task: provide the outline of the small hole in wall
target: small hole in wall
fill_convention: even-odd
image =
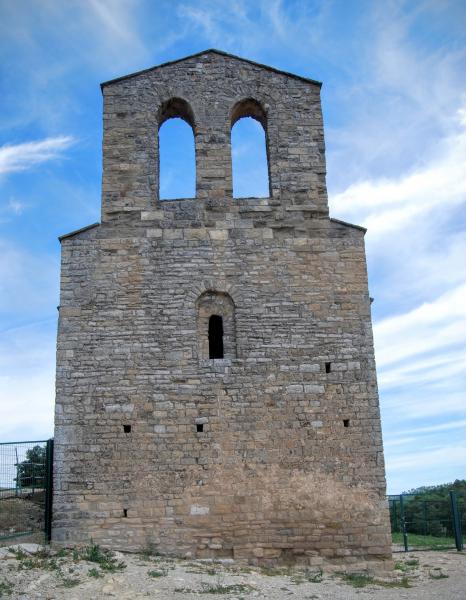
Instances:
[[[345,428],[349,427],[350,423],[350,420],[348,419],[344,419],[343,422],[343,424]]]
[[[123,425],[123,431],[126,433],[131,433],[131,425]]]
[[[129,509],[125,508],[123,510],[123,517],[126,518],[128,517],[128,510]]]
[[[199,432],[203,432],[204,430],[204,425],[202,424],[196,424],[196,431]]]
[[[325,365],[325,371],[326,373],[330,373],[331,371],[331,362],[326,362]]]

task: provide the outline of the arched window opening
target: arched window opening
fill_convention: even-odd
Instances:
[[[192,111],[187,102],[179,98],[173,98],[161,106],[159,113],[159,199],[164,200],[187,198],[194,198],[196,194],[195,144],[194,139],[194,120]]]
[[[224,359],[223,328],[223,318],[218,315],[211,315],[209,319],[208,333],[209,343],[209,359]]]
[[[259,103],[252,99],[247,99],[235,105],[231,117],[231,138],[233,185],[233,197],[237,198],[252,197],[269,197],[270,193],[266,128],[267,123],[265,113]]]
[[[229,359],[236,358],[236,337],[235,306],[231,297],[227,293],[210,290],[205,292],[198,298],[197,304],[198,356],[201,361],[220,359]]]

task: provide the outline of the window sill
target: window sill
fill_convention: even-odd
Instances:
[[[220,369],[224,367],[227,367],[232,365],[233,359],[231,358],[224,358],[222,359],[201,359],[200,362],[200,366],[213,368],[215,371],[218,367]]]

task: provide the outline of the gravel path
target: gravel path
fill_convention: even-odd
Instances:
[[[397,566],[392,577],[383,581],[372,581],[364,577],[355,577],[345,581],[341,575],[333,575],[299,569],[259,569],[202,561],[177,560],[147,555],[108,554],[95,547],[85,551],[47,554],[31,543],[15,546],[14,552],[5,548],[0,548],[0,597],[15,600],[112,600],[137,600],[151,598],[163,600],[217,599],[226,598],[233,600],[260,598],[273,600],[286,599],[307,600],[330,599],[334,600],[377,599],[466,600],[466,554],[453,552],[422,552],[394,555]]]

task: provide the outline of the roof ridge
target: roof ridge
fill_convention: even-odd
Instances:
[[[229,53],[217,49],[211,48],[184,57],[163,63],[123,76],[102,82],[100,85],[101,89],[105,86],[115,83],[167,66],[171,65],[206,54],[212,53],[227,57],[236,59],[264,69],[294,78],[315,85],[322,86],[322,82],[286,71],[248,59]]]

